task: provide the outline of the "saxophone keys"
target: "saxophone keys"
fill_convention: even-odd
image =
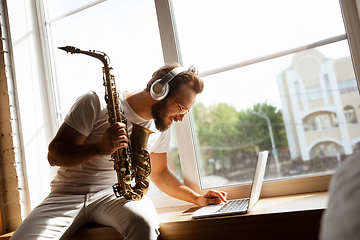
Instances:
[[[142,198],[142,193],[138,194],[139,193],[133,193],[132,198],[132,200],[136,201],[140,201]]]
[[[131,183],[131,175],[125,175],[124,179],[124,183],[128,185],[132,184]]]
[[[141,177],[146,175],[146,173],[145,169],[139,166],[137,168],[137,174],[140,178]]]
[[[143,181],[138,182],[139,186],[142,190],[147,190],[145,189],[149,188],[149,184],[150,184],[148,180],[146,179]]]
[[[121,192],[120,185],[117,183],[112,186],[114,193],[117,198],[121,197]]]

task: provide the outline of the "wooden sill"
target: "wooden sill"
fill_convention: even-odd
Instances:
[[[261,239],[318,239],[318,233],[322,214],[327,205],[327,192],[318,192],[314,193],[302,194],[264,198],[260,199],[249,214],[227,217],[221,217],[195,220],[190,218],[190,215],[179,215],[184,211],[193,205],[177,207],[157,209],[160,225],[161,239],[165,240],[170,239],[174,240],[181,239],[191,240],[206,239]],[[79,229],[71,239],[73,240],[82,239],[100,239],[104,240],[111,239],[122,239],[120,235],[112,227],[90,224]],[[11,236],[0,236],[0,240],[7,240]]]
[[[243,215],[195,220],[185,216],[178,216],[182,211],[181,207],[171,209],[158,209],[159,217],[161,224],[161,239],[185,239],[189,240],[202,239],[273,239],[281,240],[282,239],[318,239],[318,234],[320,226],[320,221],[323,211],[327,205],[327,192],[319,192],[315,193],[301,194],[276,197],[262,198],[254,207],[250,213]]]
[[[258,201],[249,214],[240,215],[236,217],[270,214],[280,213],[293,212],[313,210],[324,210],[327,205],[327,192],[314,192],[316,193],[311,193],[291,195],[274,197],[262,198]],[[197,221],[199,220],[190,219],[190,215],[180,216],[181,212],[195,205],[186,206],[167,208],[163,208],[157,209],[159,219],[160,223],[172,222],[187,221]]]

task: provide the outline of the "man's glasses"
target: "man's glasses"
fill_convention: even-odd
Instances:
[[[173,98],[180,110],[176,115],[178,117],[181,115],[185,115],[189,113],[190,110],[183,107],[174,99],[176,98]]]

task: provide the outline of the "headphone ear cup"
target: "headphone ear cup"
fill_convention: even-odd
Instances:
[[[160,84],[161,79],[157,80],[156,80],[152,85],[150,89],[150,93],[151,97],[155,100],[160,100],[164,99],[167,95],[169,91],[169,85],[167,82],[163,87],[161,83]]]
[[[167,95],[169,91],[169,87],[170,89],[168,82],[169,82],[175,77],[182,72],[186,71],[186,69],[182,67],[177,67],[169,72],[162,78],[157,80],[151,85],[150,89],[150,93],[151,97],[155,100],[160,100],[164,99]]]

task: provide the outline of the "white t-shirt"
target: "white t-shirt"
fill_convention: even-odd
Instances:
[[[107,155],[93,159],[76,167],[60,167],[55,177],[51,183],[52,190],[68,192],[95,192],[113,186],[117,181],[117,176],[114,167],[114,163],[110,160],[111,156]],[[110,127],[108,120],[108,112],[106,103],[104,99],[104,94],[100,94],[90,91],[78,98],[76,102],[70,110],[64,121],[68,125],[76,130],[83,135],[87,137],[84,144],[98,142],[101,138],[105,130]],[[163,153],[170,151],[170,131],[160,132],[155,127],[154,121],[144,119],[134,112],[126,100],[124,93],[120,93],[120,103],[128,122],[128,133],[131,134],[132,123],[138,124],[155,132],[149,135],[147,147],[148,152]]]

